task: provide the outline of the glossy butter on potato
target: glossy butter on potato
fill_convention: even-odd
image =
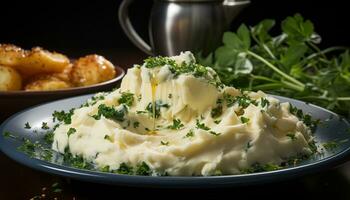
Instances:
[[[14,69],[13,68],[0,65],[0,91],[5,91],[20,90],[22,87],[22,79],[19,73]]]
[[[42,91],[53,90],[66,89],[72,87],[70,83],[56,77],[52,75],[39,75],[34,77],[25,85],[24,89],[27,91]]]
[[[19,64],[20,60],[21,60],[26,56],[26,52],[22,49],[14,45],[10,44],[0,44],[0,65],[11,66],[15,66]]]
[[[115,68],[113,64],[107,60],[102,56],[96,55],[89,55],[84,57],[80,58],[73,63],[73,65],[71,73],[71,82],[76,86],[86,86],[95,84],[103,82],[114,78],[116,74]]]

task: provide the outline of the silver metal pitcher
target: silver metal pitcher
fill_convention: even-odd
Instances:
[[[223,32],[229,28],[230,23],[244,7],[251,2],[248,0],[243,1],[231,0],[155,0],[152,9],[149,24],[149,29],[150,45],[147,44],[137,33],[132,26],[128,14],[128,7],[133,0],[124,0],[119,7],[119,21],[124,31],[129,38],[136,46],[149,55],[158,55],[171,56],[176,55],[183,51],[189,50],[195,52],[201,52],[205,54],[212,51],[221,44]]]

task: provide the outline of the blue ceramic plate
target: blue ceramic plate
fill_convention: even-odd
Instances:
[[[4,137],[1,133],[0,140],[0,148],[7,156],[20,163],[29,167],[42,171],[67,177],[86,181],[110,184],[147,187],[222,187],[258,184],[289,179],[323,170],[336,166],[350,158],[350,124],[344,119],[329,111],[319,107],[299,101],[283,97],[275,96],[283,102],[287,101],[307,113],[311,114],[314,119],[320,119],[323,123],[318,126],[315,133],[316,141],[320,144],[336,141],[338,145],[334,148],[330,150],[326,150],[320,155],[315,156],[298,164],[297,166],[274,171],[237,175],[214,176],[208,177],[154,177],[130,175],[123,175],[78,169],[74,168],[58,163],[52,163],[30,157],[16,149],[21,145],[22,140]],[[27,109],[14,115],[5,121],[0,127],[0,132],[9,131],[19,138],[27,138],[33,141],[37,140],[42,141],[43,134],[39,131],[33,134],[33,129],[40,129],[43,121],[52,126],[52,112],[55,110],[68,110],[73,107],[78,107],[86,101],[92,95],[85,95],[44,104]],[[31,130],[23,128],[27,121],[33,126]]]

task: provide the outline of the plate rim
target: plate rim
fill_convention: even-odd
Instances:
[[[85,86],[73,87],[64,89],[54,90],[34,91],[27,91],[23,90],[13,91],[0,91],[0,97],[3,98],[17,96],[34,96],[49,95],[56,94],[61,93],[59,94],[66,93],[70,93],[76,91],[80,91],[89,89],[93,90],[93,89],[101,87],[115,83],[121,80],[124,76],[126,74],[124,69],[122,67],[116,66],[115,65],[115,69],[118,75],[112,79],[99,83],[91,85]],[[45,103],[49,103],[51,102],[47,102]],[[41,105],[43,104],[38,104]]]
[[[5,140],[8,140],[2,134],[6,125],[15,118],[20,115],[36,108],[66,100],[88,98],[95,94],[86,94],[44,103],[27,108],[12,115],[0,124],[0,150],[9,158],[29,168],[47,173],[90,182],[94,182],[117,185],[150,187],[165,188],[199,188],[227,187],[253,185],[273,182],[295,178],[308,174],[313,174],[339,165],[349,160],[350,156],[350,146],[328,157],[309,163],[293,167],[278,170],[246,174],[211,176],[152,176],[126,175],[102,172],[75,168],[69,166],[61,165],[30,157],[22,152],[14,151],[12,145],[6,144]],[[300,103],[304,103],[310,106],[315,107],[340,118],[348,125],[350,125],[349,121],[341,116],[333,112],[319,106],[313,104],[290,98],[276,95],[270,95],[280,99],[296,101]],[[11,148],[5,148],[9,146]]]

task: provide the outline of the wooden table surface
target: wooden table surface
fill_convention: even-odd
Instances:
[[[136,188],[121,186],[115,186],[77,181],[37,171],[21,165],[13,161],[0,152],[0,200],[43,199],[77,199],[81,200],[90,199],[125,199],[131,197],[141,197],[145,199],[151,196],[156,199],[177,198],[182,198],[194,196],[198,199],[217,199],[231,197],[230,199],[256,197],[261,199],[266,197],[270,199],[274,197],[282,198],[283,197],[293,197],[301,199],[305,197],[317,197],[322,199],[326,197],[333,197],[330,199],[350,199],[350,161],[334,169],[283,182],[260,185],[231,188],[217,189],[178,189]],[[98,51],[96,52],[114,61],[112,62],[126,68],[134,63],[139,63],[147,56],[139,52],[121,52],[117,50],[110,50],[106,51]]]

